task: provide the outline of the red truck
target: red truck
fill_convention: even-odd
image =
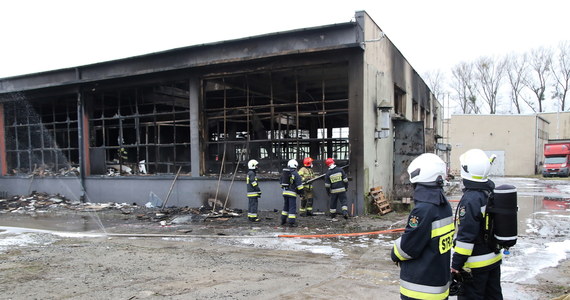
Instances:
[[[549,143],[544,145],[544,164],[542,168],[542,174],[544,177],[555,176],[569,177],[570,157],[570,142],[561,142],[559,143]]]

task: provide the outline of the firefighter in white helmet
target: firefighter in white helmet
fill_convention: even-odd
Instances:
[[[281,178],[281,183],[282,193],[284,200],[284,207],[281,216],[281,225],[287,225],[291,227],[296,227],[296,211],[297,195],[304,195],[304,187],[301,176],[297,173],[298,162],[294,159],[288,160],[287,167],[283,171]]]
[[[446,165],[437,155],[430,153],[424,153],[413,160],[407,170],[414,189],[413,197],[415,206],[409,215],[405,230],[402,236],[395,241],[391,254],[392,260],[401,267],[400,274],[400,293],[402,299],[447,299],[449,292],[451,251],[454,231],[454,226],[451,207],[443,192],[443,184],[446,177]]]
[[[256,173],[258,166],[258,160],[253,159],[248,162],[248,169],[249,169],[246,180],[247,186],[248,208],[248,217],[249,221],[254,222],[259,222],[260,220],[258,217],[258,200],[261,196],[261,192],[256,175]]]
[[[495,185],[488,177],[495,156],[488,157],[481,149],[471,149],[460,156],[461,174],[464,186],[463,195],[457,207],[457,232],[451,266],[454,276],[470,271],[471,280],[463,282],[462,287],[463,295],[459,294],[457,299],[503,299],[500,283],[500,265],[502,261],[502,255],[500,250],[490,248],[486,236],[485,221],[489,199],[493,196]]]

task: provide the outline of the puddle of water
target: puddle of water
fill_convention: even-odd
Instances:
[[[103,237],[103,234],[90,234],[75,232],[66,232],[47,230],[27,228],[3,226],[0,226],[0,253],[14,247],[21,247],[31,245],[48,245],[55,242],[61,238],[66,238]]]
[[[4,235],[0,240],[0,252],[6,251],[12,247],[21,247],[29,245],[44,245],[52,243],[56,240],[54,236],[49,235],[35,234],[21,234],[21,232],[13,232],[0,227],[0,230],[6,230],[0,233],[0,235]]]
[[[234,239],[218,240],[220,243],[227,244],[234,246],[240,246],[276,250],[299,251],[327,255],[334,259],[339,259],[345,257],[346,255],[343,250],[327,243],[320,239],[296,239],[286,238],[288,239],[270,238],[267,239],[263,238],[244,239],[240,238],[241,239]]]
[[[85,215],[70,215],[66,214],[62,215],[55,215],[50,213],[42,214],[44,213],[39,213],[32,217],[28,215],[20,215],[13,213],[0,215],[0,226],[13,226],[24,227],[34,229],[40,229],[57,231],[78,232],[103,231],[99,217],[92,215],[87,216]]]

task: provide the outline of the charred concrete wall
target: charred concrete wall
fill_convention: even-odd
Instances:
[[[92,203],[105,203],[110,202],[143,205],[153,201],[152,192],[161,200],[166,201],[170,187],[173,182],[173,178],[147,178],[123,177],[121,178],[91,178],[86,180],[86,188],[88,192],[85,200]],[[233,209],[247,209],[248,201],[246,196],[246,189],[244,181],[237,181],[232,184],[231,180],[221,180],[219,186],[216,178],[192,178],[188,176],[178,177],[165,206],[186,207],[200,207],[208,204],[208,199],[215,199],[217,194],[217,199],[223,203],[227,202],[227,207]],[[9,191],[9,195],[28,195],[35,191],[51,194],[59,194],[70,200],[78,201],[83,193],[81,184],[78,178],[67,177],[57,178],[29,178],[25,180],[21,178],[11,177],[2,178],[0,190]],[[282,209],[282,197],[279,183],[273,180],[261,180],[260,185],[263,195],[259,202],[259,209],[266,210]],[[328,212],[328,204],[326,192],[322,181],[315,183],[315,195],[316,199],[314,205],[315,211]]]
[[[357,22],[364,30],[362,45],[364,52],[363,66],[362,127],[362,139],[360,144],[364,150],[362,154],[362,184],[358,186],[359,192],[365,195],[373,187],[381,185],[388,197],[393,198],[394,186],[400,183],[400,174],[395,174],[395,165],[402,162],[395,161],[394,152],[399,151],[409,152],[405,149],[394,149],[394,122],[418,122],[423,123],[425,142],[420,153],[424,151],[434,152],[436,135],[441,135],[441,107],[425,83],[377,24],[364,12],[357,12],[356,17]],[[379,132],[382,132],[381,107],[386,105],[390,106],[390,132],[385,132],[379,139]],[[409,153],[408,162],[419,153]],[[407,168],[400,166],[399,171]]]

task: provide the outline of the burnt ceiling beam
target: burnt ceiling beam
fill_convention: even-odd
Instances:
[[[352,22],[270,34],[215,43],[186,47],[123,59],[64,69],[0,79],[0,94],[68,85],[80,85],[100,81],[169,71],[231,63],[296,54],[323,52],[351,48],[361,48],[361,29]]]

